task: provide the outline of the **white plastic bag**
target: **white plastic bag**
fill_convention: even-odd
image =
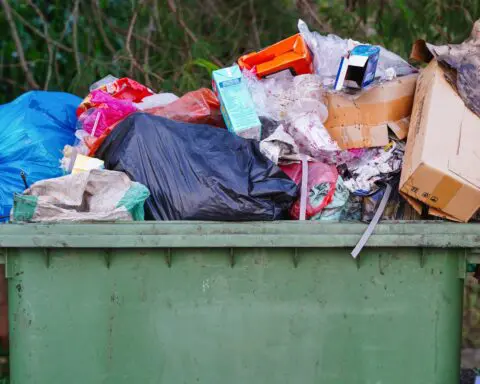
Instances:
[[[145,97],[140,103],[133,103],[139,110],[146,110],[151,108],[162,107],[167,105],[179,99],[179,97],[172,93],[161,93]]]
[[[331,34],[324,36],[317,32],[311,32],[306,23],[302,20],[298,20],[298,29],[314,56],[313,62],[314,66],[315,74],[321,76],[323,85],[328,87],[334,84],[339,65],[342,57],[348,54],[355,46],[363,43],[350,39],[343,39],[338,36]],[[383,80],[390,80],[397,76],[402,76],[416,72],[415,68],[409,64],[399,56],[380,46],[380,55],[377,67],[376,78]]]
[[[105,85],[112,83],[117,80],[119,79],[116,77],[110,74],[92,84],[89,88],[89,90],[90,92]]]

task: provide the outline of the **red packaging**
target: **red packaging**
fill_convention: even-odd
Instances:
[[[306,220],[320,213],[332,200],[335,192],[335,188],[338,177],[338,173],[335,166],[326,164],[319,162],[309,162],[308,165],[307,193],[308,193],[306,209]],[[302,178],[302,167],[301,163],[293,163],[286,165],[280,165],[280,168],[298,185],[300,185]],[[329,189],[327,194],[318,205],[312,206],[311,202],[310,195],[315,192],[314,188],[318,187],[322,184],[327,184]],[[300,215],[300,203],[301,195],[292,206],[290,212],[291,218],[295,219],[299,219]]]
[[[129,78],[121,78],[98,88],[94,91],[100,90],[107,93],[116,99],[121,100],[128,100],[135,103],[138,103],[142,101],[144,97],[153,95],[153,92],[145,86]],[[92,102],[92,91],[82,102],[77,109],[77,116],[79,116],[91,107],[96,106]]]
[[[217,97],[210,89],[202,88],[201,89],[187,93],[177,100],[165,106],[148,109],[144,111],[154,115],[165,117],[169,119],[188,123],[207,124],[219,127],[225,127],[223,119],[220,110],[220,104]]]

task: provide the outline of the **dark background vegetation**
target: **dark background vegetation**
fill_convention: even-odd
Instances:
[[[8,101],[26,90],[34,88],[67,91],[81,95],[87,94],[89,84],[110,73],[117,76],[129,76],[157,90],[172,91],[180,93],[210,84],[210,70],[215,67],[232,63],[240,54],[263,47],[297,32],[297,20],[302,17],[311,28],[323,33],[332,33],[366,42],[381,44],[407,58],[413,41],[420,37],[435,43],[460,42],[469,34],[473,21],[480,18],[480,0],[48,0],[0,0],[0,28],[2,35],[0,42],[0,102]]]
[[[48,0],[0,0],[0,103],[8,101],[29,89],[62,90],[85,96],[92,82],[108,74],[131,77],[157,91],[172,91],[179,94],[210,84],[210,71],[216,67],[233,63],[240,54],[263,47],[297,32],[297,20],[302,17],[312,29],[325,33],[333,33],[365,42],[380,44],[408,59],[411,45],[418,37],[433,43],[461,42],[468,36],[473,22],[480,17],[480,0]],[[480,348],[480,304],[478,284],[469,284],[466,294],[464,346]]]

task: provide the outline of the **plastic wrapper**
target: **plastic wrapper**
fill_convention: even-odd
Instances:
[[[226,130],[200,124],[183,123],[144,113],[135,113],[120,122],[107,138],[97,153],[97,157],[105,161],[105,168],[125,172],[131,179],[147,186],[151,194],[145,205],[146,218],[150,220],[216,220],[220,221],[275,220],[287,218],[289,210],[297,195],[297,185],[274,164],[261,154],[258,142],[233,135]]]
[[[244,69],[243,75],[255,106],[256,111],[258,116],[267,118],[274,121],[281,121],[286,119],[288,115],[294,108],[298,108],[298,104],[305,99],[322,100],[323,91],[321,82],[319,77],[312,75],[304,75],[294,76],[289,72],[283,72],[270,78],[259,80],[254,73]]]
[[[338,177],[338,173],[335,167],[333,166],[318,162],[308,162],[307,190],[308,195],[305,218],[310,219],[314,216],[319,215],[323,210],[327,206],[331,203],[335,193],[335,187]],[[302,166],[299,162],[286,165],[281,165],[280,168],[294,181],[299,185],[302,180]],[[298,200],[291,207],[290,214],[293,219],[300,219],[300,205],[301,195]]]
[[[322,158],[326,156],[328,152],[333,152],[341,150],[337,144],[331,137],[323,124],[327,116],[327,109],[320,101],[314,100],[304,100],[304,103],[299,103],[298,108],[289,113],[286,122],[287,130],[295,140],[299,148],[300,152],[314,158]]]
[[[161,93],[145,97],[140,103],[136,103],[134,104],[136,108],[143,111],[152,108],[159,107],[163,107],[179,99],[179,97],[172,93]]]
[[[90,92],[94,90],[107,85],[108,84],[114,83],[114,82],[119,80],[118,78],[110,74],[92,84],[89,88],[89,90]]]
[[[107,221],[142,221],[144,217],[144,203],[149,194],[148,189],[139,183],[133,182],[124,173],[104,170],[92,170],[53,179],[44,180],[34,184],[22,194],[15,195],[11,219],[15,222],[84,222]]]
[[[276,164],[281,162],[298,161],[303,157],[311,161],[317,161],[335,165],[340,164],[349,163],[359,159],[363,156],[368,153],[368,149],[332,150],[329,151],[324,148],[317,152],[315,158],[303,152],[312,153],[310,148],[305,149],[301,152],[295,140],[286,130],[285,126],[281,124],[267,137],[260,142],[260,148],[263,154]]]
[[[83,141],[75,146],[66,145],[62,151],[63,157],[60,161],[60,166],[62,170],[66,173],[71,173],[72,169],[73,169],[74,165],[77,155],[84,155],[88,154],[89,150],[83,143]]]
[[[90,95],[90,108],[81,114],[78,120],[77,129],[81,129],[85,131],[90,135],[96,137],[100,137],[105,131],[109,127],[137,110],[131,101],[127,100],[118,100],[102,90],[93,90]]]
[[[282,121],[285,130],[295,141],[300,153],[318,159],[328,158],[334,152],[341,150],[323,125],[328,116],[328,111],[324,101],[324,91],[319,77],[314,75],[302,75],[294,77],[290,75],[283,74],[276,77],[263,80],[259,80],[251,73],[244,71],[244,77],[248,79],[247,83],[256,107],[257,114],[273,121]]]
[[[274,163],[278,164],[282,161],[297,161],[301,160],[301,155],[299,149],[292,136],[286,132],[284,126],[280,125],[270,136],[260,142],[260,149],[262,153]]]
[[[163,107],[158,107],[145,110],[144,111],[153,115],[165,117],[169,119],[187,123],[206,124],[212,125],[218,127],[225,127],[224,121],[220,111],[220,104],[215,94],[210,90],[206,88],[201,89],[187,93],[177,100]]]
[[[123,78],[112,81],[112,82],[106,81],[92,91],[81,103],[77,110],[77,116],[79,116],[87,110],[95,106],[92,100],[92,95],[95,90],[105,92],[117,100],[124,100],[139,103],[146,97],[155,94],[150,89],[139,83],[129,78]]]
[[[347,55],[352,48],[360,43],[350,39],[343,39],[338,36],[331,34],[323,36],[317,32],[311,32],[306,23],[302,20],[298,20],[298,29],[304,39],[312,52],[314,56],[313,60],[315,73],[322,77],[322,81],[324,85],[332,85],[337,74],[341,58],[343,56]]]
[[[361,208],[361,204],[354,206],[355,200],[349,201],[350,193],[344,184],[343,179],[339,176],[335,185],[335,192],[331,200],[320,213],[313,216],[310,220],[325,221],[337,221],[358,216],[356,212],[362,212],[357,210]],[[321,198],[325,192],[325,189],[322,195],[322,191],[315,191],[314,196],[317,196],[317,200]]]
[[[351,39],[343,39],[338,36],[331,34],[324,36],[316,32],[311,32],[304,21],[298,20],[298,27],[299,31],[312,52],[314,56],[313,60],[315,73],[321,77],[323,85],[330,88],[334,83],[342,57],[348,54],[348,52],[356,46],[363,43],[358,42]],[[377,66],[376,77],[382,80],[390,80],[396,76],[401,76],[416,72],[414,68],[399,56],[380,46],[380,57]]]
[[[0,166],[1,181],[0,186],[0,217],[8,218],[12,206],[14,193],[21,193],[25,188],[25,183],[21,175],[24,174],[26,183],[30,185],[40,180],[62,176],[62,171],[59,166],[61,152],[65,145],[73,145],[75,138],[74,134],[77,119],[74,113],[82,99],[68,93],[35,91],[26,93],[10,103],[0,106]]]

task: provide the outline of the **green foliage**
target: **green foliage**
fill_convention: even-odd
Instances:
[[[210,85],[210,72],[220,66],[231,64],[242,54],[268,45],[297,32],[296,27],[298,17],[305,19],[311,27],[323,33],[331,32],[365,42],[381,44],[407,58],[412,44],[419,37],[434,43],[460,42],[468,35],[473,21],[480,17],[480,2],[476,0],[283,0],[276,1],[256,0],[229,1],[225,0],[52,0],[2,0],[10,5],[13,21],[22,45],[27,66],[35,82],[43,89],[68,91],[81,95],[87,94],[89,84],[110,73],[116,76],[128,76],[146,84],[157,91],[171,91],[181,94],[189,90]],[[0,42],[0,103],[10,100],[33,86],[27,80],[19,59],[18,48],[11,36],[11,29],[3,6],[0,10],[0,26],[5,36]]]

